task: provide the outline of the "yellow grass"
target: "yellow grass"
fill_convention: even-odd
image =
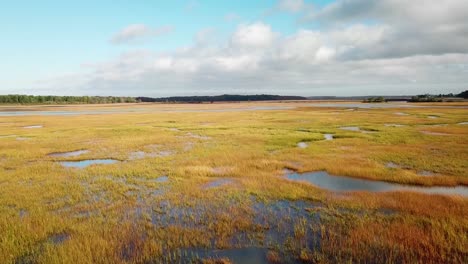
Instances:
[[[318,210],[324,219],[310,228],[321,234],[322,246],[318,249],[304,242],[309,236],[307,223],[294,222],[294,233],[288,243],[276,246],[268,255],[271,260],[280,263],[284,250],[295,259],[312,262],[345,261],[370,262],[466,262],[468,254],[468,200],[463,197],[402,192],[382,193],[361,192],[336,194],[306,183],[288,181],[283,175],[283,169],[289,168],[300,172],[326,170],[331,174],[407,184],[434,186],[468,185],[468,126],[458,124],[468,121],[468,110],[452,108],[371,109],[317,108],[301,103],[263,103],[183,105],[156,105],[150,104],[81,106],[7,106],[1,110],[80,110],[119,109],[125,111],[112,114],[60,116],[22,116],[0,117],[0,260],[4,263],[26,262],[43,263],[114,263],[173,262],[183,257],[183,250],[193,248],[235,248],[231,238],[241,232],[248,234],[252,242],[265,235],[265,228],[255,222],[254,201],[269,203],[285,199],[291,201],[301,200],[322,205]],[[66,168],[56,162],[109,158],[119,160],[116,164],[90,166],[84,169]],[[164,226],[153,225],[157,216],[175,208],[192,208],[194,212],[177,216],[175,220]],[[239,111],[235,108],[259,106],[293,106],[298,108],[278,110]],[[74,151],[89,150],[86,154],[75,157],[50,157],[49,153]],[[232,182],[213,188],[206,188],[208,183],[227,177]],[[339,129],[345,126],[356,126],[375,133],[363,133]],[[203,263],[230,263],[223,258],[199,260]],[[435,176],[421,176],[417,173],[424,170],[434,172]],[[327,141],[322,136],[326,133],[334,135],[335,140]],[[232,109],[226,112],[202,112],[211,109]],[[169,182],[154,181],[162,175],[168,176]],[[297,147],[298,142],[307,142],[309,147],[302,149]],[[143,152],[144,156],[130,159],[133,152]],[[386,168],[388,162],[399,164],[400,168]],[[43,128],[25,129],[28,125],[43,125]],[[64,235],[63,241],[53,242],[53,237]],[[391,215],[377,213],[383,209],[393,211]],[[406,126],[392,127],[385,124],[400,124]],[[127,113],[134,108],[141,109],[134,113]],[[277,219],[279,225],[288,219]],[[440,134],[424,134],[422,130]],[[198,112],[177,112],[189,109]],[[400,112],[410,114],[401,117]],[[439,118],[430,119],[431,114]]]

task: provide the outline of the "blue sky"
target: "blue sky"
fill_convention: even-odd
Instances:
[[[449,0],[448,9],[432,15],[433,8],[424,10],[424,6],[394,4],[392,0],[383,0],[377,5],[369,0],[331,1],[274,0],[242,1],[185,0],[181,1],[51,1],[20,1],[3,2],[0,11],[0,30],[2,37],[0,44],[0,93],[63,94],[149,95],[243,93],[269,93],[315,95],[336,94],[397,94],[403,91],[424,92],[423,88],[436,92],[462,88],[466,71],[466,50],[460,42],[466,40],[458,35],[466,27],[466,21],[457,21],[457,13],[450,19],[448,11],[463,8],[466,1]],[[448,29],[420,35],[407,29],[406,23],[429,22],[429,26]],[[454,45],[439,41],[433,46],[425,44],[418,47],[418,41],[426,42],[432,37],[450,36],[457,35]],[[427,57],[442,69],[446,79],[434,79],[431,75],[442,70],[427,68]],[[417,64],[418,70],[406,75],[403,63]],[[382,11],[389,7],[405,10],[403,17],[396,12],[388,14]],[[163,70],[151,66],[168,60],[172,66]],[[372,62],[383,71],[372,72],[367,64]],[[408,48],[393,47],[406,41]],[[356,70],[353,64],[363,69],[352,74],[348,72]],[[395,84],[395,77],[405,81]],[[368,76],[369,82],[361,81]],[[121,37],[118,43],[112,40]],[[429,15],[436,17],[432,22]]]

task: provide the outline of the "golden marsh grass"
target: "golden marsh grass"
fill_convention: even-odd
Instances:
[[[468,126],[459,124],[468,121],[468,109],[459,108],[414,108],[358,109],[312,107],[303,102],[293,103],[265,103],[182,105],[155,105],[149,104],[93,106],[27,107],[36,110],[70,110],[125,109],[117,113],[61,116],[0,116],[0,260],[5,263],[172,263],[187,259],[187,250],[198,248],[221,249],[256,246],[268,249],[268,260],[272,263],[294,260],[312,263],[343,262],[463,263],[468,261],[468,199],[461,196],[433,195],[411,192],[352,192],[334,193],[307,183],[287,180],[282,171],[286,168],[300,172],[324,170],[331,174],[379,181],[426,186],[468,186]],[[58,161],[80,161],[90,159],[115,159],[118,163],[66,169]],[[237,108],[254,106],[286,106],[292,109],[241,111]],[[47,155],[78,150],[89,150],[80,156],[60,157]],[[197,260],[203,263],[230,263],[227,258]],[[339,129],[348,126],[355,126],[372,133]],[[221,179],[229,179],[228,183],[213,187],[208,184]],[[324,134],[333,134],[334,140],[324,140]],[[297,148],[298,142],[307,142],[307,148]],[[31,125],[42,125],[42,128],[24,129]],[[421,176],[420,171],[432,172],[430,176]],[[133,108],[141,108],[145,111],[127,112]],[[230,111],[197,111],[226,109]],[[157,180],[166,175],[167,181]],[[151,111],[155,108],[166,111]]]

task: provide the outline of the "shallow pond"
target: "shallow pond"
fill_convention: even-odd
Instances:
[[[267,258],[268,250],[264,248],[248,247],[249,248],[227,249],[220,250],[196,249],[188,250],[183,253],[187,256],[187,261],[198,260],[196,259],[212,260],[229,259],[230,262],[209,262],[212,263],[223,263],[246,264],[260,264],[264,263],[266,264],[270,263]]]
[[[60,162],[61,165],[65,167],[76,168],[83,168],[87,167],[91,165],[98,164],[113,164],[119,162],[118,160],[110,159],[93,159],[91,160],[71,161],[64,161]]]
[[[203,186],[203,189],[206,189],[218,187],[226,185],[231,184],[234,182],[232,179],[217,179],[219,180],[215,180],[208,183]]]
[[[431,171],[425,170],[420,170],[422,171],[418,171],[417,174],[421,176],[435,176],[435,173]]]
[[[378,133],[375,131],[366,130],[359,128],[361,127],[351,126],[347,126],[343,127],[339,127],[339,129],[344,130],[356,132],[367,133]]]
[[[159,177],[155,179],[154,178],[154,182],[162,183],[164,182],[168,182],[169,180],[168,176],[161,176]]]
[[[384,126],[389,127],[403,127],[406,125],[398,124],[384,124]]]
[[[302,148],[303,149],[308,147],[308,144],[305,142],[299,142],[298,144],[297,142],[297,147]]]
[[[69,239],[70,239],[70,235],[67,233],[57,233],[59,234],[54,234],[48,237],[47,242],[51,243],[55,245],[58,245],[63,243]]]
[[[357,131],[355,132],[361,131],[359,127],[352,126],[349,126],[345,127],[340,127],[340,129],[344,130],[353,131]]]
[[[409,114],[402,112],[396,112],[395,115],[404,116],[409,116]]]
[[[395,169],[401,168],[401,166],[393,162],[388,162],[384,165],[388,168]]]
[[[300,174],[299,173],[291,172],[286,175],[287,178],[294,181],[305,181],[322,188],[334,191],[369,191],[376,192],[399,191],[406,191],[421,192],[431,194],[440,194],[457,195],[468,196],[468,187],[461,186],[451,187],[425,187],[404,185],[379,181],[375,181],[342,176],[336,176],[328,174],[326,171],[319,171],[317,172],[312,172]]]
[[[334,139],[333,134],[324,134],[325,141],[326,140],[333,140]]]
[[[79,156],[83,154],[85,154],[89,152],[88,150],[76,150],[78,151],[62,152],[56,152],[48,154],[48,156],[53,157],[74,157]]]
[[[163,151],[147,152],[143,151],[139,151],[131,152],[128,159],[131,160],[135,160],[147,158],[166,157],[167,157],[174,154],[174,152],[169,150],[161,150]]]
[[[447,136],[451,134],[438,132],[426,131],[419,131],[422,133],[428,135],[444,136]]]
[[[226,258],[232,261],[227,263],[266,263],[267,249],[287,243],[294,245],[306,245],[310,248],[319,248],[322,230],[315,228],[320,223],[322,214],[330,215],[321,211],[323,208],[320,204],[308,201],[292,201],[284,200],[265,202],[267,201],[259,201],[254,197],[241,201],[234,199],[229,199],[220,203],[200,202],[190,205],[177,205],[167,201],[162,201],[157,204],[152,204],[133,214],[138,219],[151,219],[151,223],[157,227],[180,226],[206,231],[210,241],[207,248],[187,248],[173,252],[176,260],[159,259],[153,262],[158,263],[201,263],[201,259],[212,260]],[[227,237],[220,238],[212,233],[210,226],[225,216],[244,221],[252,221],[253,225],[249,231],[238,230]],[[292,255],[284,254],[283,249],[277,249],[277,253],[281,255],[283,261],[278,263],[294,263]],[[230,249],[218,250],[216,244],[220,241],[228,241]],[[298,226],[305,232],[308,236],[296,236]],[[151,218],[145,218],[145,214]]]
[[[41,128],[44,126],[40,125],[31,125],[29,126],[25,126],[22,128],[29,129]]]

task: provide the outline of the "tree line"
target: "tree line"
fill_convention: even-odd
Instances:
[[[144,102],[169,102],[167,103],[176,102],[192,103],[213,102],[224,102],[247,101],[259,101],[282,100],[306,100],[306,97],[296,96],[266,95],[268,94],[252,95],[233,95],[223,94],[225,95],[211,96],[187,96],[169,97],[159,98],[141,97],[137,97],[137,100]]]
[[[119,103],[133,103],[140,102],[134,97],[126,97],[104,96],[44,96],[22,95],[15,95],[0,95],[0,104],[96,104]]]
[[[258,95],[231,95],[227,94],[215,96],[189,96],[167,97],[160,98],[142,97],[127,97],[105,96],[51,96],[53,95],[40,96],[11,94],[9,95],[0,95],[0,104],[97,104],[120,103],[156,102],[167,103],[191,103],[214,102],[258,101],[291,100],[306,100],[306,97],[296,96],[287,96],[262,94]],[[458,94],[452,94],[454,93],[434,95],[428,94],[414,96],[408,101],[413,102],[439,102],[445,99],[455,97],[468,99],[468,90],[467,90]],[[364,102],[384,102],[388,100],[381,96],[377,97],[364,98]]]
[[[378,96],[380,97],[370,97],[363,100],[364,103],[378,103],[387,102],[387,100],[382,96]]]
[[[468,90],[466,90],[458,94],[448,93],[450,94],[440,94],[438,95],[426,94],[414,96],[408,101],[410,102],[442,102],[445,100],[443,99],[455,98],[453,97],[459,98],[468,99]]]

